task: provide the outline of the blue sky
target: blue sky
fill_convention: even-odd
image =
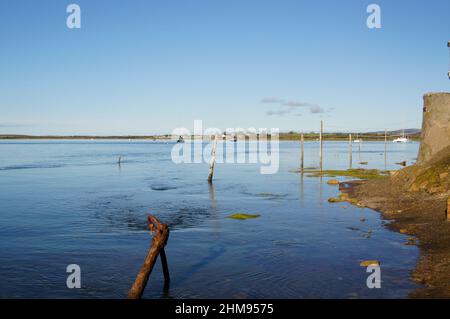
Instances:
[[[450,4],[448,0],[416,1],[396,0],[381,1],[339,0],[297,1],[285,0],[192,0],[188,1],[100,0],[57,1],[53,0],[1,0],[0,8],[0,133],[47,134],[140,134],[169,133],[176,127],[192,128],[194,119],[203,119],[205,127],[231,128],[236,127],[279,128],[283,131],[309,131],[318,129],[320,120],[324,119],[326,131],[356,131],[420,127],[422,95],[430,91],[449,91],[450,82],[446,74],[449,67],[449,51],[446,44],[450,37]],[[76,2],[82,9],[81,29],[71,30],[66,27],[66,6]],[[382,8],[382,29],[368,30],[366,8],[371,3],[377,3]]]

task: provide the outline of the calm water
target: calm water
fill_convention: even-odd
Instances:
[[[328,204],[327,199],[338,194],[338,187],[326,185],[327,178],[303,177],[293,172],[299,165],[299,143],[280,142],[280,172],[274,175],[261,175],[257,164],[217,164],[214,186],[210,188],[206,180],[208,164],[175,165],[169,156],[173,144],[145,141],[0,141],[0,298],[124,298],[142,264],[150,242],[145,213],[150,212],[171,226],[171,235],[166,249],[172,280],[169,291],[163,289],[162,272],[158,261],[143,297],[202,298],[391,298],[404,297],[417,286],[408,279],[418,257],[418,248],[404,245],[407,237],[387,230],[378,213],[345,204]],[[348,166],[348,144],[344,142],[326,142],[324,167],[342,169]],[[369,168],[384,168],[383,143],[364,143],[360,154],[354,144],[354,162],[369,161]],[[406,160],[410,163],[416,158],[418,144],[395,145],[390,143],[387,169],[397,169],[395,162]],[[366,287],[367,272],[358,264],[365,259],[380,259],[382,268],[382,289],[371,290]],[[66,266],[73,263],[80,265],[82,273],[82,289],[67,289],[66,284]],[[309,141],[306,145],[306,166],[317,166],[318,143]],[[225,218],[234,213],[260,214],[261,218],[243,221]],[[120,167],[115,163],[120,153],[125,161]]]

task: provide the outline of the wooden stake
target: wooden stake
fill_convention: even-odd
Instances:
[[[158,256],[159,254],[161,257],[162,266],[166,285],[170,282],[169,272],[164,248],[167,243],[169,235],[169,227],[165,224],[160,223],[154,216],[148,214],[148,221],[151,232],[156,231],[156,233],[152,240],[151,246],[148,252],[143,265],[134,282],[128,294],[128,299],[140,299],[147,284],[148,280]]]
[[[387,129],[385,129],[385,134],[384,149],[384,153],[385,167],[385,171],[387,168]]]
[[[208,182],[212,182],[213,178],[214,170],[216,155],[217,140],[215,136],[214,137],[214,142],[212,152],[212,156],[210,164],[208,179]]]
[[[322,172],[323,168],[323,120],[321,120],[321,125],[319,141],[320,139],[320,155],[319,153],[320,159],[320,169]]]
[[[349,134],[349,167],[351,170],[352,166],[352,134]]]
[[[359,135],[357,135],[358,141],[358,159],[360,163],[361,161],[361,138],[360,140]]]
[[[303,174],[304,168],[304,134],[301,134],[301,165],[300,169],[301,167],[301,171]]]

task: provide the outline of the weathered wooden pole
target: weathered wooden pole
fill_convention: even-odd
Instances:
[[[169,283],[170,281],[170,276],[167,259],[164,248],[163,247],[160,251],[160,255],[162,266],[165,283]]]
[[[360,137],[359,139],[359,135],[357,135],[358,141],[358,161],[361,162],[361,141],[362,141]]]
[[[217,138],[214,136],[213,135],[214,141],[212,152],[212,155],[210,165],[208,178],[208,182],[212,182],[214,173],[214,169],[216,156]]]
[[[320,169],[322,172],[323,168],[323,120],[321,120],[321,125],[319,141],[320,139],[320,155],[319,153],[320,159]]]
[[[385,167],[385,171],[387,168],[387,129],[385,129],[385,133],[384,146],[384,155]]]
[[[351,170],[352,166],[352,134],[349,134],[349,167]]]
[[[302,132],[301,137],[301,167],[300,167],[302,174],[304,170],[304,135]]]
[[[162,266],[165,280],[165,284],[169,284],[170,280],[169,272],[164,248],[167,243],[169,235],[169,227],[165,224],[160,223],[156,218],[149,214],[148,219],[149,225],[151,232],[156,231],[156,233],[152,240],[151,246],[144,261],[144,263],[133,284],[128,294],[128,299],[139,299],[142,295],[157,258],[159,254],[161,257]]]

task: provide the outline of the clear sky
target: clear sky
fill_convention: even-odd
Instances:
[[[77,0],[67,1],[45,0],[1,0],[0,5],[0,133],[47,134],[140,134],[169,133],[176,127],[192,128],[194,119],[203,119],[205,127],[232,128],[279,128],[283,131],[318,131],[320,119],[324,119],[326,131],[357,131],[419,127],[421,122],[422,94],[431,91],[449,91],[449,51],[446,44],[450,37],[450,0],[371,0],[313,0],[188,0]],[[68,29],[66,25],[66,6],[76,2],[81,8],[81,29]],[[366,8],[371,2],[381,6],[382,29],[368,29]]]

